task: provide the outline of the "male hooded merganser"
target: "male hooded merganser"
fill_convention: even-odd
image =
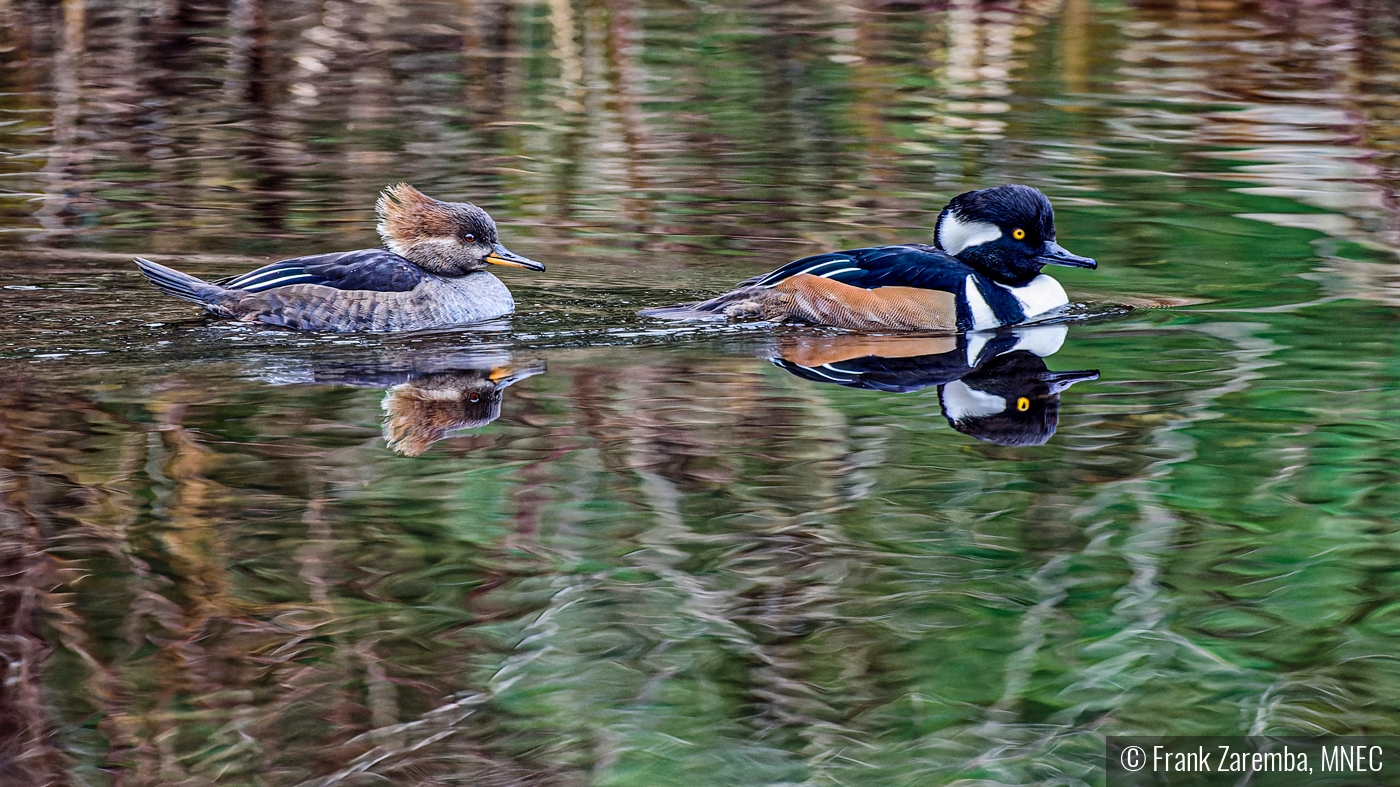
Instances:
[[[958,195],[942,210],[935,231],[935,245],[909,244],[828,253],[796,260],[768,274],[745,281],[737,290],[691,306],[643,310],[644,315],[672,319],[725,317],[797,322],[872,331],[959,331],[982,330],[1020,323],[1069,303],[1063,287],[1040,269],[1048,264],[1095,269],[1095,260],[1073,254],[1057,244],[1052,204],[1039,190],[1021,185],[1004,185]]]
[[[1099,378],[1096,370],[1050,372],[1042,359],[1058,350],[1067,331],[1064,325],[1025,326],[1008,332],[963,334],[955,336],[906,338],[845,336],[785,337],[771,361],[792,374],[812,381],[887,392],[906,393],[937,385],[942,413],[953,428],[978,439],[1008,446],[1044,445],[1056,431],[1060,394],[1075,383]]]
[[[385,188],[377,203],[378,229],[388,248],[324,254],[278,261],[241,275],[209,282],[142,258],[135,260],[142,273],[162,292],[198,304],[217,316],[296,329],[337,332],[403,331],[445,327],[501,317],[514,311],[514,301],[502,282],[484,270],[489,263],[544,271],[544,266],[507,250],[499,241],[496,225],[487,212],[472,204],[443,202],[426,196],[406,183]]]

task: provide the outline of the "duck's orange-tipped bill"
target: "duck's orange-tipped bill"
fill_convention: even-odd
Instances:
[[[492,369],[487,375],[489,380],[497,385],[498,389],[506,387],[523,379],[546,372],[546,367],[543,361],[535,360],[530,360],[517,363],[511,362]]]
[[[526,258],[508,250],[501,243],[495,243],[492,251],[486,258],[487,263],[524,268],[535,271],[542,271],[546,269],[543,264]]]

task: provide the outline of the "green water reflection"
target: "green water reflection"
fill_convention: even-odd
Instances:
[[[1101,733],[1400,733],[1400,587],[1396,169],[1400,31],[1390,6],[1020,0],[996,4],[464,0],[456,3],[317,0],[168,3],[15,0],[0,6],[0,316],[0,782],[20,784],[779,784],[1102,783]],[[950,429],[935,386],[900,394],[814,382],[772,364],[841,338],[813,331],[656,324],[635,310],[713,293],[807,252],[928,237],[939,208],[958,191],[1010,180],[1039,186],[1055,200],[1061,238],[1102,267],[1059,276],[1086,311],[1134,297],[1188,298],[1196,304],[1072,324],[1047,368],[1100,372],[1060,395],[1056,433],[1040,446],[1002,446]],[[373,196],[397,180],[490,209],[521,253],[550,264],[538,277],[506,276],[522,310],[499,323],[428,335],[360,337],[289,334],[212,322],[143,285],[129,261],[136,252],[210,276],[245,270],[269,258],[374,245]]]

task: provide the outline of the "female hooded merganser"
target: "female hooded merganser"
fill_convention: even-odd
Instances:
[[[388,249],[371,249],[294,258],[273,263],[244,274],[210,282],[138,257],[136,261],[142,273],[162,292],[198,304],[217,316],[296,329],[337,332],[402,331],[445,327],[501,317],[514,311],[514,302],[503,282],[484,270],[489,263],[542,271],[545,266],[509,251],[499,242],[496,224],[486,212],[473,204],[438,201],[403,183],[385,189],[377,203],[378,229]]]
[[[1039,190],[1021,185],[1005,185],[958,195],[942,210],[935,231],[935,245],[909,244],[828,253],[794,261],[768,274],[745,281],[737,290],[691,306],[644,310],[643,315],[672,319],[729,317],[795,322],[873,331],[963,331],[988,329],[1020,323],[1069,303],[1060,283],[1040,271],[1047,264],[1094,269],[1096,261],[1072,254],[1057,244],[1052,205]]]

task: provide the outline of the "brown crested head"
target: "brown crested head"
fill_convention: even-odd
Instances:
[[[421,375],[388,390],[382,403],[384,412],[383,435],[388,445],[397,452],[410,456],[421,455],[431,444],[462,430],[485,426],[500,417],[504,390],[515,382],[546,371],[543,362],[532,361],[508,362],[489,368],[438,372]]]
[[[484,376],[449,374],[430,375],[424,379],[399,385],[388,390],[382,404],[385,415],[383,434],[388,445],[399,453],[410,456],[419,456],[432,444],[458,431],[483,426],[499,418],[502,400],[502,388]]]
[[[388,248],[428,271],[447,276],[458,276],[485,268],[487,264],[502,264],[541,270],[543,266],[509,252],[500,244],[496,224],[486,211],[472,204],[441,201],[427,196],[409,184],[400,183],[383,190],[375,206],[379,217],[378,230]]]

